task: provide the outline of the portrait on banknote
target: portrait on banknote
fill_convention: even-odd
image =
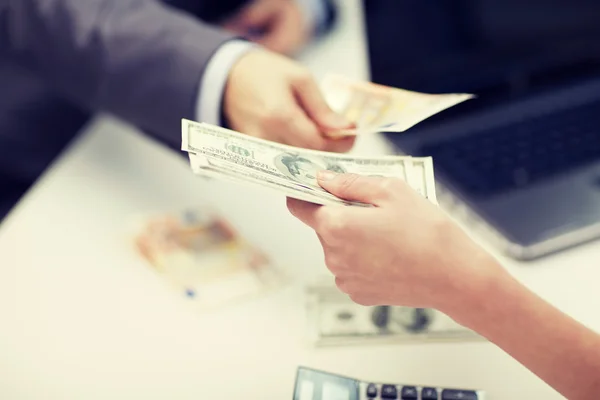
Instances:
[[[391,306],[363,306],[354,302],[333,284],[330,277],[323,278],[306,287],[307,336],[317,346],[328,346],[377,343],[397,343],[417,341],[480,340],[480,336],[455,321],[444,313],[434,309]]]
[[[340,174],[346,172],[341,166],[333,163],[329,163],[324,160],[305,154],[301,155],[287,152],[278,155],[275,160],[275,164],[279,171],[290,178],[301,183],[314,187],[315,189],[322,190],[317,181],[317,175],[320,170],[330,170]]]

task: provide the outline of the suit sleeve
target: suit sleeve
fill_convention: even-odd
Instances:
[[[231,37],[219,30],[207,26],[188,14],[154,0],[0,0],[0,56],[30,70],[67,98],[91,111],[109,112],[152,133],[161,141],[176,148],[180,147],[180,130],[181,118],[194,119],[198,94],[204,70],[213,53]]]

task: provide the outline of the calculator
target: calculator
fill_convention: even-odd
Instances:
[[[482,390],[451,388],[432,387],[393,383],[380,383],[363,381],[306,367],[299,367],[297,373],[293,400],[394,400],[485,400],[485,394]]]

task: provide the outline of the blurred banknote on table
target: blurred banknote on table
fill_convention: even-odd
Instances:
[[[473,98],[472,94],[455,93],[447,94],[430,94],[389,87],[364,81],[353,80],[342,76],[334,75],[327,75],[321,84],[321,88],[328,103],[333,110],[343,115],[356,125],[355,129],[340,131],[334,135],[341,136],[375,132],[403,132],[424,120],[446,109]]]
[[[357,206],[371,206],[363,203],[346,201],[335,196],[321,188],[316,179],[319,170],[329,170],[339,173],[354,173],[362,175],[392,177],[404,180],[415,190],[433,203],[437,205],[433,164],[431,157],[390,156],[374,157],[363,157],[298,148],[264,140],[212,125],[190,121],[183,119],[182,124],[182,150],[188,152],[192,170],[196,175],[226,180],[238,183],[257,185],[275,190],[287,196],[323,205],[331,204]]]
[[[437,310],[405,307],[379,306],[362,306],[354,302],[333,284],[319,284],[310,285],[306,290],[307,302],[307,325],[309,340],[317,346],[331,346],[361,344],[390,343],[397,343],[423,341],[475,340],[482,339],[476,333],[460,325],[450,318]]]
[[[207,309],[259,295],[282,286],[286,280],[281,271],[274,267],[264,253],[247,242],[220,216],[211,210],[203,208],[186,210],[179,213],[138,216],[134,222],[134,245],[139,253],[155,271],[165,278],[169,285],[192,302],[200,309]]]

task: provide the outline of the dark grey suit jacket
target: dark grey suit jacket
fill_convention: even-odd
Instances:
[[[180,118],[193,118],[201,76],[207,62],[215,50],[232,37],[198,20],[199,16],[212,22],[240,7],[245,0],[113,0],[0,0],[0,219],[76,134],[93,111],[110,112],[140,127],[157,139],[175,148],[179,147]]]

